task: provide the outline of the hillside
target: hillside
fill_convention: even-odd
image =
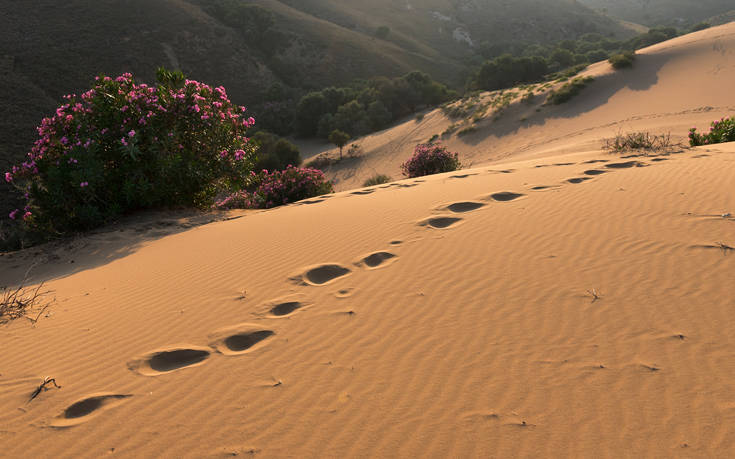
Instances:
[[[485,42],[549,42],[593,31],[622,38],[633,33],[618,23],[567,0],[506,2],[498,0],[467,1],[429,0],[400,3],[384,0],[380,2],[337,1],[139,0],[87,2],[80,0],[65,2],[42,0],[35,2],[6,1],[0,6],[0,109],[5,115],[0,118],[0,169],[5,170],[25,154],[35,137],[35,128],[42,117],[52,112],[64,94],[81,91],[97,73],[118,74],[126,71],[152,82],[155,68],[162,65],[183,70],[188,76],[216,85],[224,85],[235,102],[252,106],[268,100],[268,90],[275,82],[292,89],[295,98],[305,91],[377,76],[399,76],[414,70],[422,70],[436,79],[455,86],[463,85],[468,74],[465,63],[473,59],[473,44]],[[389,30],[381,39],[375,36],[380,26]]]
[[[581,3],[594,9],[614,17],[650,26],[668,25],[685,28],[733,9],[733,4],[731,0],[580,0]]]
[[[453,151],[457,151],[465,165],[513,161],[523,158],[536,158],[566,152],[582,152],[600,148],[604,139],[615,136],[619,132],[645,130],[659,134],[670,132],[676,141],[685,142],[690,126],[706,127],[710,121],[735,112],[735,94],[711,88],[727,88],[735,77],[735,22],[686,35],[640,50],[632,69],[615,71],[607,61],[591,65],[578,76],[595,78],[574,99],[561,105],[544,105],[548,92],[565,84],[559,81],[551,85],[536,85],[522,89],[484,93],[455,103],[456,110],[437,109],[426,113],[419,119],[411,119],[393,128],[367,136],[356,141],[361,147],[361,156],[327,169],[329,176],[336,181],[339,190],[360,187],[366,178],[378,173],[400,178],[400,164],[410,156],[415,145],[435,136]],[[532,88],[535,94],[530,103],[520,100]]]

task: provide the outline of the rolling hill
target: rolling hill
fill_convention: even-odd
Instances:
[[[610,15],[610,16],[650,26],[668,25],[682,27],[690,26],[714,16],[727,12],[733,8],[733,2],[729,0],[580,0],[580,3]]]

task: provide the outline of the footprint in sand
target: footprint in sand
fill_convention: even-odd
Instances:
[[[68,407],[50,423],[52,427],[71,427],[86,422],[100,413],[116,406],[128,398],[133,396],[131,395],[101,393],[89,396],[74,403]]]
[[[367,190],[362,190],[356,191],[349,193],[352,195],[368,195],[373,193],[376,191],[373,189],[369,189]]]
[[[464,213],[473,211],[482,208],[487,204],[481,202],[473,201],[462,201],[458,202],[452,203],[443,207],[445,209],[455,213]]]
[[[471,176],[478,175],[477,173],[467,173],[465,174],[453,175],[448,178],[460,179],[463,179]]]
[[[645,164],[638,161],[626,161],[628,162],[623,162],[606,164],[605,167],[613,169],[622,169],[636,167],[641,167],[645,165]]]
[[[419,222],[419,225],[429,227],[435,229],[446,229],[456,225],[462,221],[462,218],[446,216],[439,216],[435,217],[431,217],[423,220]]]
[[[653,162],[657,162],[666,161],[670,159],[671,158],[664,158],[658,157],[660,158],[654,158],[650,160]]]
[[[512,192],[505,191],[503,192],[499,192],[491,194],[482,199],[488,200],[492,200],[498,202],[506,202],[513,201],[525,196],[524,194]]]
[[[203,364],[210,357],[211,353],[210,349],[202,347],[193,346],[189,347],[179,347],[155,351],[128,362],[128,368],[133,371],[145,376],[156,376],[182,369]]]
[[[567,180],[568,183],[577,184],[578,184],[591,179],[590,177],[580,177],[576,178],[572,178]]]
[[[593,176],[601,175],[606,173],[609,171],[600,170],[596,169],[593,169],[584,171],[585,176],[586,175]]]
[[[222,354],[230,356],[241,355],[259,348],[265,340],[275,335],[274,331],[266,329],[254,324],[242,324],[225,328],[216,331],[210,335],[210,346]]]
[[[608,160],[596,159],[592,160],[591,160],[583,162],[582,164],[591,164],[604,163],[608,162]]]
[[[297,301],[289,301],[274,305],[273,307],[269,309],[270,314],[275,317],[284,317],[289,316],[298,310],[303,308],[305,305],[304,303]]]
[[[318,286],[328,284],[338,279],[351,274],[351,270],[341,265],[332,263],[313,266],[308,268],[303,272],[290,277],[293,282],[303,285],[307,285]]]
[[[379,251],[365,256],[354,263],[358,266],[364,266],[370,269],[375,269],[387,266],[393,262],[397,259],[396,255],[392,253],[383,251]]]
[[[556,188],[556,186],[551,186],[542,185],[538,186],[535,186],[531,188],[531,190],[536,191],[541,191],[549,189]]]

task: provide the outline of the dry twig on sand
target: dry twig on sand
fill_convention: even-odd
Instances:
[[[52,292],[49,290],[41,291],[45,283],[42,282],[34,288],[27,288],[26,283],[30,272],[33,266],[25,273],[23,281],[14,289],[5,287],[1,289],[2,295],[0,298],[0,325],[3,325],[13,320],[21,318],[26,318],[34,324],[39,320],[41,316],[52,303],[54,300],[44,300]],[[35,316],[28,315],[35,314]]]
[[[43,391],[48,390],[47,385],[51,384],[60,390],[61,386],[57,385],[55,379],[47,376],[34,392],[32,393],[28,402],[32,401],[34,399]]]
[[[588,296],[589,294],[592,298],[592,303],[593,303],[602,298],[601,294],[594,288],[590,290],[587,290]]]

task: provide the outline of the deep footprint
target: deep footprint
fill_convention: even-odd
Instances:
[[[350,269],[337,264],[326,264],[307,270],[303,276],[303,280],[312,285],[324,285],[351,273]]]
[[[446,208],[451,211],[455,213],[463,213],[472,211],[480,208],[485,206],[485,204],[480,202],[472,201],[466,201],[464,202],[458,202],[450,204]]]
[[[55,427],[68,427],[80,424],[87,421],[95,414],[106,409],[108,409],[118,404],[123,400],[133,395],[111,394],[100,394],[91,396],[74,403],[65,409],[63,413],[54,420],[51,425]]]
[[[362,259],[359,263],[364,265],[370,268],[375,268],[386,265],[388,262],[393,261],[396,257],[396,255],[389,252],[384,252],[376,252],[367,256]]]
[[[290,302],[285,302],[274,305],[269,311],[273,316],[281,317],[289,315],[305,306],[303,303],[296,301],[288,301]]]
[[[221,329],[210,335],[211,342],[210,346],[222,354],[232,356],[246,353],[257,348],[262,342],[275,335],[274,331],[252,324],[241,324],[237,326]]]
[[[572,178],[567,180],[567,182],[574,184],[578,184],[591,179],[590,177],[581,177],[577,178]]]
[[[434,217],[428,219],[421,223],[422,225],[437,229],[445,229],[450,227],[463,220],[461,218],[453,217]]]
[[[524,194],[517,193],[511,192],[499,192],[490,195],[491,199],[498,202],[507,202],[512,201],[524,196]]]
[[[187,349],[178,349],[180,350],[166,351],[157,353],[152,356],[149,361],[151,369],[158,372],[168,372],[193,365],[204,361],[210,356],[209,352],[201,350]]]
[[[637,161],[628,161],[626,162],[625,162],[606,164],[605,167],[615,169],[622,169],[627,168],[638,167],[642,164],[641,163]]]
[[[584,172],[585,175],[595,176],[604,174],[608,172],[609,171],[605,171],[596,169],[593,169],[585,171]]]
[[[272,330],[262,330],[257,332],[247,333],[242,333],[230,336],[224,339],[224,343],[231,352],[242,352],[249,349],[261,341],[266,339],[275,334]]]
[[[181,348],[154,352],[128,363],[128,368],[141,374],[147,376],[154,376],[171,372],[203,363],[212,354],[207,348]]]

